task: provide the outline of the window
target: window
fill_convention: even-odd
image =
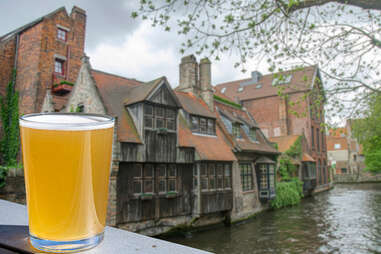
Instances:
[[[242,190],[245,191],[253,190],[253,181],[252,168],[250,163],[242,163],[241,165],[240,163],[241,180],[242,186]]]
[[[237,91],[240,92],[242,92],[244,89],[244,87],[239,87]]]
[[[268,189],[269,185],[268,184],[268,177],[266,164],[260,164],[260,188],[263,189]]]
[[[334,145],[334,149],[340,149],[341,148],[341,144],[339,143],[335,144]]]
[[[353,160],[356,161],[357,161],[357,155],[355,153],[353,156]]]
[[[284,84],[290,83],[292,76],[291,74],[287,75],[278,75],[278,77],[275,77],[272,82],[272,86],[274,86]]]
[[[226,87],[225,87],[221,89],[221,93],[224,93],[226,91]]]
[[[347,173],[347,168],[341,168],[341,173]]]
[[[262,84],[257,84],[256,87],[258,89],[262,87]]]
[[[67,41],[67,31],[63,29],[58,28],[57,31],[57,39],[61,40],[62,41]]]
[[[317,150],[318,151],[320,152],[320,140],[319,135],[320,137],[320,132],[319,128],[316,128],[316,136]]]
[[[176,110],[171,108],[161,106],[157,105],[148,104],[144,104],[144,126],[145,128],[154,129],[166,128],[167,130],[174,131],[176,130]]]
[[[198,185],[198,172],[197,167],[194,163],[193,170],[193,188],[196,189]]]
[[[202,117],[193,115],[191,117],[191,124],[192,132],[202,134],[212,135],[216,135],[216,132],[215,119]]]
[[[232,135],[237,138],[241,138],[240,129],[240,124],[236,123],[234,123],[232,127]]]
[[[133,176],[133,193],[138,194],[146,193],[151,194],[156,192],[160,193],[175,192],[177,191],[177,179],[178,175],[176,165],[174,164],[148,164],[133,164],[132,168]]]
[[[64,75],[64,60],[59,59],[55,59],[54,70],[55,73],[62,75]]]
[[[256,130],[255,128],[250,128],[250,131],[249,136],[253,141],[257,141]]]
[[[211,191],[227,189],[231,189],[231,165],[226,163],[200,163],[200,172],[201,190],[206,191],[208,190]],[[197,185],[197,169],[193,172],[194,182],[194,189]]]
[[[314,127],[311,127],[311,140],[312,150],[316,149],[315,148],[314,133]]]

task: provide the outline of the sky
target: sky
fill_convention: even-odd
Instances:
[[[176,32],[165,32],[159,27],[154,28],[149,23],[136,19],[131,19],[131,12],[137,8],[138,0],[115,0],[111,1],[97,0],[15,0],[0,0],[0,36],[8,32],[34,20],[58,8],[65,6],[69,14],[74,4],[87,11],[87,24],[86,31],[85,52],[90,58],[90,62],[93,68],[108,72],[143,81],[149,81],[165,75],[173,88],[178,85],[179,64],[183,55],[179,52],[180,42]],[[218,61],[212,61],[212,85],[233,80],[250,77],[250,71],[259,70],[264,74],[268,67],[254,61],[247,63],[248,73],[244,73],[233,67],[233,63],[237,61],[237,55],[225,55]],[[193,54],[189,50],[185,55]],[[199,61],[202,56],[197,56]]]

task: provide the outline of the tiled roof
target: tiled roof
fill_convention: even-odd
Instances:
[[[348,150],[348,146],[347,141],[345,137],[334,137],[328,136],[326,137],[327,151]],[[335,144],[340,144],[340,148],[339,149],[335,149]]]
[[[208,136],[196,135],[192,133],[183,116],[180,115],[179,118],[178,143],[180,147],[191,147],[195,148],[196,152],[201,160],[226,161],[235,161],[236,158],[231,149],[224,140],[223,134],[220,129],[216,125],[216,137]]]
[[[0,36],[0,42],[6,40],[11,37],[28,29],[43,21],[44,18],[48,18],[55,15],[57,13],[61,11],[66,11],[65,7],[61,7],[31,22],[16,29],[2,36]]]
[[[346,128],[342,127],[341,128],[329,129],[329,136],[334,137],[342,137],[347,135],[347,131]]]
[[[191,114],[203,116],[211,118],[215,118],[215,116],[208,108],[205,102],[197,97],[191,93],[187,93],[176,91],[176,95],[185,111]]]
[[[238,90],[242,83],[249,82],[252,78],[246,79],[233,81],[216,85],[215,88],[218,94],[223,94],[228,97],[232,98],[234,102],[238,99],[242,101],[247,100],[261,98],[271,96],[276,96],[278,93],[278,86],[273,86],[274,74],[269,74],[261,77],[259,82],[243,86],[243,91]],[[286,76],[291,74],[292,76],[290,82],[291,83],[279,85],[285,87],[284,93],[288,93],[300,91],[304,91],[311,88],[312,80],[317,70],[317,66],[311,66],[301,69],[293,70],[284,72],[277,75],[282,74]],[[221,92],[224,87],[224,93]],[[259,84],[262,86],[257,86]]]
[[[112,115],[117,117],[117,133],[119,142],[124,142],[141,143],[141,140],[136,129],[131,117],[126,109],[125,109],[123,104],[125,99],[128,95],[131,89],[138,86],[142,84],[142,82],[132,79],[125,78],[115,75],[103,72],[96,70],[92,70],[92,75],[96,83],[97,87],[107,111],[108,114]]]
[[[278,147],[278,151],[282,152],[282,153],[287,151],[296,141],[300,136],[301,135],[287,135],[289,136],[285,136],[273,137],[269,138],[269,141],[276,143],[277,143]]]
[[[239,151],[258,152],[276,154],[279,152],[268,142],[258,127],[256,131],[257,142],[253,141],[246,135],[245,131],[241,127],[241,138],[237,139],[232,136],[229,132],[221,119],[221,114],[224,114],[227,118],[233,117],[241,122],[247,123],[250,126],[256,126],[255,120],[251,118],[247,112],[223,103],[214,100],[215,105],[217,118],[224,133],[229,136],[229,140],[233,142],[234,149],[241,150]],[[235,119],[230,119],[233,121]]]
[[[302,157],[302,161],[305,162],[315,162],[315,161],[312,157],[312,156],[306,153],[303,153]]]

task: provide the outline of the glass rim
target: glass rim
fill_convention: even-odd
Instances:
[[[102,114],[89,113],[59,112],[48,112],[44,113],[33,113],[24,115],[19,117],[19,124],[24,127],[36,129],[62,130],[90,130],[108,128],[114,127],[115,118],[108,115]],[[77,123],[69,122],[48,122],[33,120],[28,118],[38,117],[39,116],[70,116],[87,118],[94,121],[88,122]],[[97,120],[93,119],[97,117]]]

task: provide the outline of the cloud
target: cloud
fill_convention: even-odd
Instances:
[[[53,1],[41,0],[26,0],[8,1],[2,0],[0,3],[0,19],[1,23],[0,30],[0,36],[26,24],[60,7],[65,6],[69,14],[74,4],[75,5],[87,11],[86,48],[91,49],[95,47],[100,43],[106,41],[110,44],[118,44],[122,43],[126,35],[132,33],[140,25],[140,21],[131,19],[131,11],[136,8],[135,3],[138,1],[118,0],[113,0],[112,2],[99,0],[57,0]]]

